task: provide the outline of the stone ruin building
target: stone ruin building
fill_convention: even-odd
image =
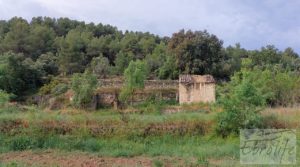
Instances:
[[[178,80],[146,80],[144,89],[135,92],[132,99],[132,104],[137,104],[142,102],[150,98],[154,98],[158,100],[177,100],[180,104],[189,103],[207,102],[210,103],[215,102],[215,82],[213,77],[209,75],[180,75]],[[114,79],[99,79],[99,86],[94,95],[91,103],[88,108],[95,109],[105,107],[110,107],[119,108],[120,104],[118,98],[120,92],[122,87],[123,87],[124,81],[122,78],[118,78]],[[56,109],[63,108],[65,103],[62,103],[62,101],[68,99],[71,103],[73,95],[72,91],[68,91],[65,95],[66,99],[58,98],[51,98],[51,96],[40,96],[42,95],[35,96],[31,99],[35,104],[40,105],[44,105],[48,103],[51,109]],[[68,80],[63,82],[68,83]]]
[[[214,78],[210,75],[180,75],[179,78],[179,86],[178,90],[179,94],[179,103],[181,104],[186,103],[203,102],[207,102],[212,103],[210,102],[215,102],[215,82]]]
[[[134,102],[138,103],[145,100],[151,96],[160,99],[168,100],[173,99],[179,101],[180,104],[189,103],[206,102],[210,103],[215,102],[215,82],[214,78],[210,75],[180,75],[178,80],[149,80],[145,81],[145,89],[141,92],[137,92],[134,96]],[[100,80],[101,86],[98,92],[98,103],[103,106],[115,106],[116,102],[118,99],[118,95],[123,84],[123,80]]]

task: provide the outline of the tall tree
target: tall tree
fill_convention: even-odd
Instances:
[[[222,46],[223,42],[214,35],[209,34],[207,31],[186,31],[182,30],[177,33],[173,34],[173,35],[168,44],[168,50],[174,55],[176,60],[176,64],[178,68],[180,73],[193,74],[214,74],[220,62],[225,59],[224,54],[222,54]]]
[[[26,55],[30,54],[29,53],[28,48],[29,47],[28,40],[28,34],[30,30],[30,29],[29,25],[25,19],[14,17],[16,18],[13,18],[8,22],[9,26],[9,32],[7,32],[1,44],[2,52],[3,53],[4,52],[11,51],[17,53],[23,53]]]
[[[35,68],[32,62],[30,64],[26,62],[30,61],[30,59],[26,59],[22,54],[17,54],[10,52],[0,55],[0,89],[4,90],[9,93],[12,93],[18,95],[24,94],[26,91],[37,88],[41,84],[41,80],[39,74]]]
[[[53,49],[53,45],[55,37],[55,33],[53,29],[45,26],[42,26],[38,25],[31,28],[28,38],[29,47],[28,49],[30,53],[32,59],[36,60],[41,54],[44,54],[48,52],[52,52],[54,48]]]
[[[74,29],[69,32],[65,38],[59,38],[57,39],[57,43],[59,46],[59,59],[60,69],[63,74],[66,75],[78,72],[82,72],[84,69],[84,60],[88,43],[92,36],[91,33],[87,32],[82,32],[78,29]]]
[[[115,64],[114,69],[114,73],[118,75],[122,75],[123,74],[125,69],[127,68],[129,64],[134,58],[134,57],[133,53],[129,52],[130,53],[125,53],[121,51],[116,55],[116,58],[114,64]]]

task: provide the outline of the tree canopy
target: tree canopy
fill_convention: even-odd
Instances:
[[[75,73],[82,73],[88,69],[99,77],[122,76],[125,70],[129,65],[131,61],[143,60],[148,71],[146,78],[157,79],[177,79],[180,74],[211,74],[218,80],[229,80],[234,73],[239,71],[246,66],[250,69],[258,68],[262,70],[275,68],[285,71],[299,72],[300,68],[300,57],[291,47],[281,51],[272,45],[264,46],[260,49],[254,50],[246,50],[239,45],[224,47],[221,39],[205,30],[201,31],[181,30],[175,33],[170,37],[161,37],[147,32],[119,31],[116,27],[109,25],[86,23],[82,21],[72,20],[68,18],[35,17],[29,22],[23,18],[15,17],[9,20],[0,20],[0,79],[2,83],[0,88],[10,93],[15,93],[19,94],[30,89],[35,89],[54,76],[65,76],[69,77]]]

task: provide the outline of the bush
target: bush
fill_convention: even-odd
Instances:
[[[217,120],[218,124],[217,125],[216,132],[223,137],[225,137],[231,134],[238,134],[240,129],[246,128],[247,129],[257,128],[261,126],[262,122],[262,118],[259,112],[265,104],[265,99],[256,88],[252,83],[245,79],[238,85],[231,90],[229,96],[223,98],[221,101],[224,111],[217,115]]]
[[[12,52],[8,52],[6,53],[0,54],[0,89],[4,90],[9,93],[12,93],[18,96],[28,93],[28,91],[32,91],[39,87],[42,83],[42,79],[38,69],[32,64],[34,64],[32,60],[30,58],[26,58],[23,54],[16,54]]]
[[[134,92],[139,89],[143,89],[144,87],[144,82],[147,76],[147,71],[145,63],[139,60],[135,62],[133,61],[131,61],[128,67],[125,71],[124,73],[125,81],[125,85],[122,89],[120,95],[119,100],[123,102],[128,103],[133,96]]]
[[[10,95],[5,92],[6,91],[0,90],[0,107],[4,107],[9,101],[10,99]]]
[[[104,57],[103,56],[103,55],[98,56],[100,57],[96,57],[92,59],[91,64],[91,69],[94,74],[98,76],[103,77],[105,78],[106,76],[107,74],[108,76],[111,70],[111,66],[110,66],[108,58]]]
[[[39,94],[44,95],[50,94],[52,90],[53,89],[58,85],[60,84],[58,80],[52,80],[50,83],[46,84],[39,89]]]
[[[65,83],[61,83],[57,85],[51,90],[51,94],[57,96],[62,94],[66,92],[67,92],[68,88],[68,85],[64,84]]]
[[[248,80],[260,93],[266,100],[267,104],[274,106],[278,105],[283,106],[294,105],[300,102],[300,83],[299,74],[293,72],[287,71],[283,71],[274,67],[273,69],[267,69],[263,70],[259,69],[244,69],[239,72],[235,73],[230,82],[221,87],[217,87],[217,97],[227,96],[231,93],[230,90],[237,86],[241,84],[243,80]]]
[[[97,79],[94,75],[87,72],[83,73],[85,74],[80,74],[78,73],[73,75],[72,80],[72,85],[71,87],[74,93],[73,101],[72,101],[74,106],[79,107],[85,107],[92,101],[92,97],[95,90],[97,86]]]

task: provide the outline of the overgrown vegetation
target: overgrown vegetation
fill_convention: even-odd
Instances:
[[[186,159],[187,157],[198,159],[202,163],[211,164],[211,160],[222,160],[230,157],[230,159],[238,162],[239,152],[239,141],[238,137],[233,136],[223,139],[215,136],[213,131],[215,112],[192,112],[168,114],[148,113],[127,113],[127,121],[124,121],[119,113],[108,110],[103,110],[100,112],[88,112],[71,109],[67,111],[45,112],[31,109],[24,112],[2,113],[0,116],[0,139],[1,153],[16,151],[34,150],[32,151],[55,149],[71,154],[75,151],[82,151],[96,154],[102,156],[122,157],[145,156],[149,157],[166,156],[176,157]],[[298,117],[296,117],[298,110],[294,108],[294,112],[279,118],[277,124],[289,125],[285,128],[295,128],[299,127]],[[274,126],[273,118],[268,118],[269,125]],[[288,122],[283,121],[290,116],[296,118],[293,120],[289,119]]]
[[[144,82],[146,78],[147,74],[147,71],[145,63],[141,61],[135,61],[137,62],[131,61],[127,69],[124,71],[125,83],[124,87],[122,89],[119,97],[120,101],[127,103],[130,101],[134,101],[132,99],[135,91],[144,88]]]
[[[241,82],[241,83],[231,88],[230,92],[228,92],[228,95],[221,99],[221,103],[224,111],[219,114],[217,118],[217,126],[216,130],[218,134],[224,137],[230,135],[231,133],[238,134],[240,129],[253,129],[261,127],[262,122],[262,118],[260,114],[261,109],[265,104],[265,99],[259,90],[245,77]]]
[[[0,89],[10,93],[20,96],[33,92],[56,76],[71,76],[75,73],[82,73],[85,71],[90,71],[101,78],[116,76],[122,76],[131,61],[140,61],[145,63],[148,73],[145,78],[173,79],[177,79],[179,74],[211,74],[218,80],[228,80],[235,72],[239,72],[242,66],[242,61],[248,61],[247,67],[250,69],[270,70],[279,69],[287,73],[292,72],[295,77],[299,76],[300,62],[299,55],[290,48],[280,51],[271,45],[252,51],[244,49],[238,44],[235,46],[223,47],[223,41],[216,36],[205,31],[189,31],[181,30],[170,37],[164,38],[149,33],[135,32],[123,32],[112,26],[93,23],[89,24],[79,21],[63,18],[55,19],[47,17],[35,17],[29,22],[22,18],[15,17],[7,21],[1,21],[0,28]],[[281,90],[276,96],[282,96],[282,92],[286,90]]]
[[[300,104],[300,56],[290,48],[280,51],[275,46],[269,45],[257,50],[246,50],[239,45],[224,47],[223,41],[216,36],[205,31],[189,31],[181,30],[170,37],[160,37],[149,33],[122,31],[109,25],[86,23],[66,18],[53,19],[48,17],[36,17],[29,22],[21,18],[16,17],[6,21],[0,21],[0,152],[17,151],[32,149],[60,149],[69,151],[78,150],[92,152],[97,152],[101,155],[112,156],[133,156],[142,155],[155,156],[164,155],[184,157],[189,156],[196,157],[200,163],[208,164],[207,158],[218,158],[228,156],[238,159],[238,140],[236,136],[241,128],[299,128],[298,120],[285,113],[288,122],[275,115],[265,115],[261,112],[267,107],[292,107]],[[136,105],[132,105],[134,93],[143,90],[145,79],[178,79],[179,74],[212,74],[218,83],[217,104],[195,104],[178,106],[175,101],[165,101],[159,98],[151,97],[142,103]],[[98,83],[97,79],[110,78],[114,77],[124,78],[125,84],[120,93],[119,100],[128,105],[127,110],[112,111],[107,109],[91,113],[79,110],[89,108],[94,96]],[[8,102],[12,100],[20,100],[38,92],[39,96],[59,101],[72,97],[72,103],[75,108],[50,112],[46,112],[34,107],[24,106]],[[169,108],[172,114],[163,111]],[[158,160],[155,165],[162,166]],[[179,107],[182,113],[176,113]],[[18,98],[12,98],[14,94]]]
[[[74,74],[72,78],[71,88],[74,93],[73,100],[72,98],[72,103],[77,107],[85,107],[91,102],[93,98],[92,97],[97,86],[97,81],[96,77],[92,74],[88,72],[86,72],[82,74]]]
[[[298,105],[300,98],[299,93],[300,89],[299,85],[300,83],[299,76],[296,72],[288,71],[281,69],[271,68],[273,69],[263,69],[256,68],[254,69],[243,69],[239,72],[236,72],[234,76],[232,77],[230,82],[224,85],[219,89],[219,93],[220,97],[225,96],[229,96],[232,89],[241,84],[244,80],[248,80],[261,94],[266,101],[267,104],[271,106],[289,106]]]
[[[0,89],[0,107],[6,107],[4,106],[8,104],[6,103],[8,103],[10,99],[10,95],[5,92],[4,91]]]

